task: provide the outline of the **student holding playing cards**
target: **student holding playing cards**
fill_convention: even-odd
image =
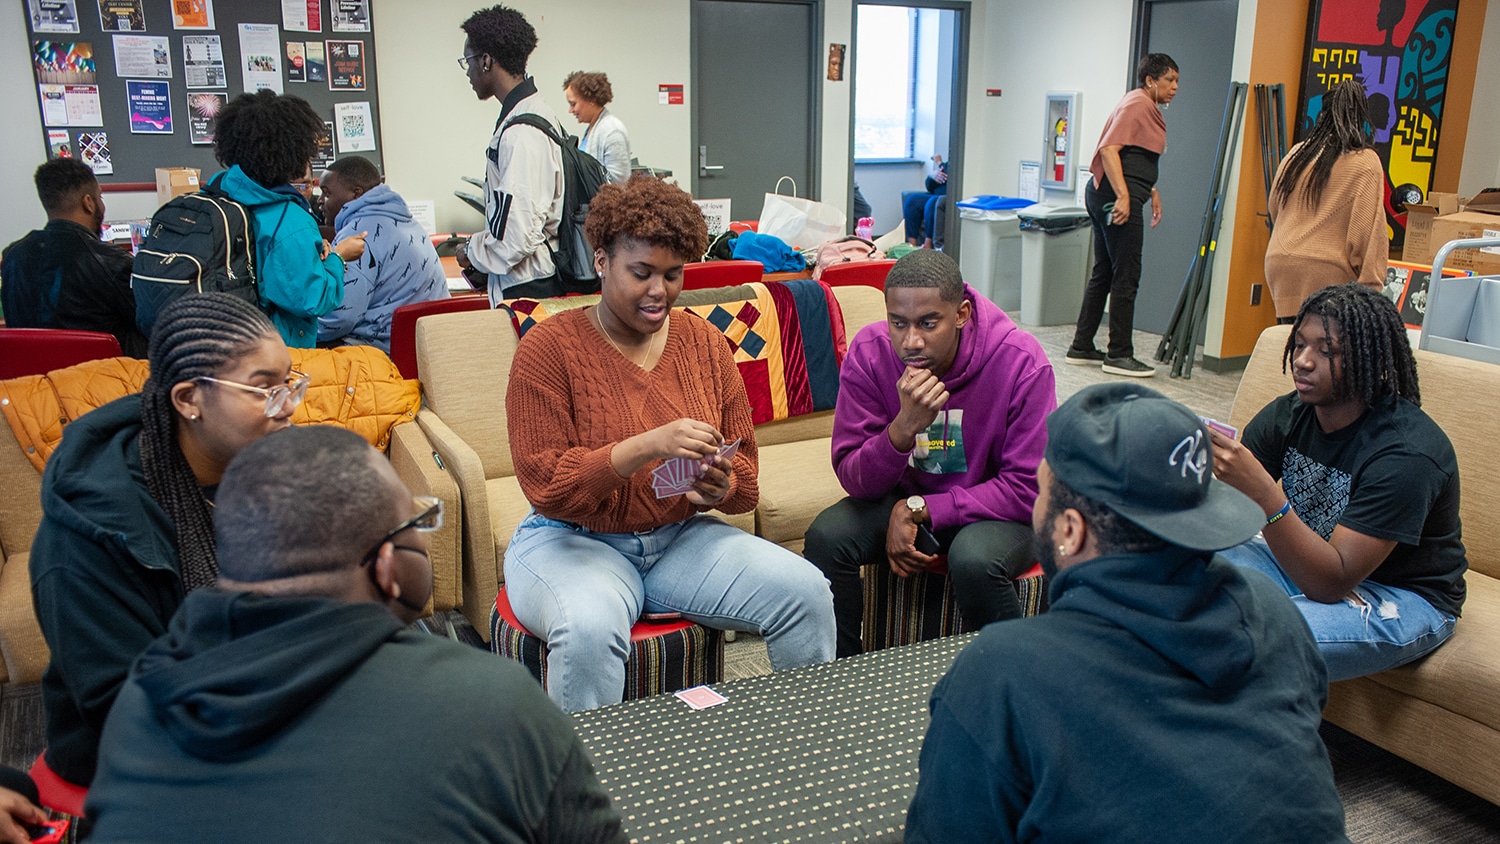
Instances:
[[[1037,339],[1017,327],[1002,310],[964,283],[957,264],[942,252],[923,250],[905,255],[891,269],[884,288],[889,323],[865,326],[853,340],[841,371],[832,447],[833,469],[849,496],[821,513],[807,532],[804,553],[828,578],[834,594],[839,657],[860,653],[863,598],[859,568],[886,563],[902,577],[921,572],[945,553],[960,613],[973,627],[1022,615],[1011,580],[1034,565],[1029,515],[1037,494],[1037,469],[1046,441],[1045,418],[1056,406],[1054,373]],[[928,538],[936,540],[936,549],[921,550]]]
[[[1439,647],[1453,632],[1465,598],[1466,551],[1461,537],[1459,476],[1455,453],[1445,432],[1422,410],[1415,362],[1399,310],[1377,290],[1353,283],[1320,289],[1304,300],[1285,347],[1283,364],[1292,374],[1295,390],[1267,405],[1245,427],[1242,443],[1213,432],[1215,475],[1259,503],[1267,519],[1260,536],[1221,553],[1231,562],[1264,572],[1290,595],[1312,629],[1331,681],[1371,674],[1409,662]]]
[[[517,618],[549,644],[548,695],[569,713],[621,701],[630,627],[643,612],[672,612],[713,627],[765,635],[772,666],[778,670],[830,660],[834,654],[833,605],[827,582],[805,559],[706,514],[749,512],[758,503],[757,452],[748,399],[726,339],[703,320],[670,312],[682,286],[683,264],[700,256],[707,245],[706,223],[687,193],[656,179],[643,176],[603,187],[592,202],[586,225],[602,287],[599,305],[562,312],[535,325],[520,343],[510,375],[507,414],[515,474],[534,510],[519,524],[504,557],[507,594]],[[679,495],[680,468],[688,461],[690,483]]]

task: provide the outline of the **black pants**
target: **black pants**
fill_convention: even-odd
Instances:
[[[1115,200],[1113,191],[1106,186],[1096,190],[1091,180],[1086,187],[1086,207],[1092,222],[1095,263],[1085,291],[1072,345],[1074,351],[1094,350],[1094,337],[1101,322],[1107,297],[1109,302],[1109,337],[1106,355],[1111,358],[1134,358],[1132,329],[1135,303],[1141,272],[1141,258],[1145,225],[1142,210],[1146,196],[1130,198],[1130,218],[1122,225],[1109,224],[1109,213],[1103,206]]]
[[[525,298],[532,299],[543,299],[563,296],[567,292],[564,288],[557,275],[553,275],[504,288],[503,293],[505,299]]]
[[[906,495],[893,493],[877,501],[847,497],[820,513],[806,533],[803,555],[823,572],[832,590],[837,631],[837,657],[851,656],[862,652],[863,593],[858,569],[873,564],[887,570],[886,537],[891,509]],[[942,553],[946,553],[955,602],[967,624],[976,627],[1000,620],[1020,617],[1022,612],[1012,579],[1024,573],[1035,563],[1031,526],[1013,522],[983,521],[935,532]]]

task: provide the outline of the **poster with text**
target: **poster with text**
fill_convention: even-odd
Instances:
[[[326,42],[328,62],[328,89],[333,90],[343,90],[360,91],[365,90],[365,67],[363,41],[335,41],[331,40]]]
[[[214,11],[213,0],[172,0],[174,29],[183,30],[201,30],[214,28]]]
[[[169,134],[173,133],[169,83],[160,82],[127,80],[127,97],[129,109],[131,132],[137,134]]]
[[[170,60],[169,40],[166,36],[113,35],[116,75],[120,77],[149,78],[169,78],[173,76]]]
[[[275,24],[239,24],[238,28],[242,70],[242,87],[247,93],[269,88],[279,94],[284,93],[283,79],[280,66],[282,49],[280,44],[279,27]]]
[[[1322,109],[1324,95],[1338,83],[1355,78],[1363,85],[1368,101],[1368,122],[1376,151],[1385,167],[1385,213],[1392,250],[1403,247],[1406,227],[1405,196],[1427,197],[1433,186],[1450,65],[1453,56],[1458,0],[1311,0],[1299,111],[1294,128],[1297,141],[1306,138]]]
[[[73,157],[69,134],[66,129],[47,129],[49,159],[69,158]]]
[[[368,0],[330,0],[331,30],[337,32],[370,32],[370,17]]]
[[[291,82],[306,82],[306,48],[304,42],[296,41],[287,41],[286,45],[287,69],[287,80]]]
[[[322,28],[321,13],[321,0],[281,0],[282,22],[283,28],[288,31],[321,32]]]
[[[98,0],[101,29],[107,32],[114,31],[145,31],[146,27],[142,4],[142,0]]]
[[[218,115],[227,103],[228,97],[227,93],[201,92],[187,94],[190,143],[195,144],[213,144]]]
[[[32,31],[38,33],[79,33],[79,28],[75,0],[28,0],[28,12]]]
[[[81,133],[78,136],[78,157],[85,165],[89,166],[95,175],[112,175],[114,170],[106,132]]]
[[[370,102],[337,103],[335,107],[338,132],[338,154],[365,151],[372,151],[376,149],[376,142]]]
[[[311,82],[327,82],[327,67],[325,49],[322,41],[308,41],[305,45],[307,67],[306,72],[306,81]]]
[[[183,35],[184,77],[188,88],[227,88],[227,74],[223,57],[220,35]]]
[[[324,121],[324,131],[318,138],[316,150],[311,160],[311,169],[316,174],[324,170],[335,161],[334,131],[334,125],[332,121]]]

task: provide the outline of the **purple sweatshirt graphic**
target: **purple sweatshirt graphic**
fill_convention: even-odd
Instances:
[[[896,450],[885,430],[901,410],[896,384],[906,368],[891,343],[885,322],[863,327],[852,342],[841,371],[832,444],[833,467],[845,491],[855,498],[879,499],[899,487],[904,493],[924,495],[934,530],[988,520],[1029,523],[1038,492],[1037,469],[1046,445],[1045,417],[1057,407],[1053,370],[1036,338],[1018,328],[1004,312],[966,285],[965,293],[975,315],[963,329],[955,361],[942,380],[951,396],[944,410],[962,410],[962,444],[968,469],[959,473],[933,474],[910,466],[911,453]]]

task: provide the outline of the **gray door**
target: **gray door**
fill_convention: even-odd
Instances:
[[[731,198],[731,217],[738,220],[757,219],[766,193],[773,190],[780,176],[790,176],[796,181],[798,196],[819,198],[814,153],[818,144],[814,94],[821,76],[817,53],[818,34],[813,1],[763,2],[741,0],[693,0],[691,8],[692,50],[692,124],[693,146],[692,191],[695,198]],[[702,162],[720,169],[701,170]]]
[[[1135,328],[1160,334],[1165,332],[1200,236],[1211,187],[1213,165],[1230,83],[1238,0],[1147,0],[1143,10],[1148,15],[1139,54],[1158,52],[1169,54],[1180,67],[1181,87],[1165,113],[1169,144],[1161,160],[1157,188],[1162,198],[1163,220],[1159,226],[1146,232],[1142,258],[1142,276],[1135,311]]]

